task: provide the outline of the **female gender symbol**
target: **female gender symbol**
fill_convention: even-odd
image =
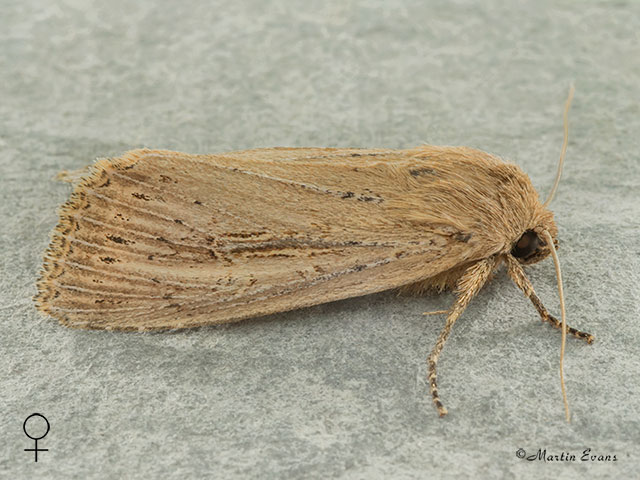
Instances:
[[[35,462],[37,462],[38,455],[38,451],[48,451],[48,449],[38,449],[37,443],[39,439],[43,438],[48,434],[50,427],[48,420],[42,415],[38,413],[34,413],[26,418],[23,424],[23,428],[25,435],[34,440],[35,442],[35,448],[31,449],[24,449],[24,451],[34,451],[35,455]],[[33,417],[41,417],[46,423],[46,431],[39,437],[34,437],[28,434],[26,426],[27,422]]]

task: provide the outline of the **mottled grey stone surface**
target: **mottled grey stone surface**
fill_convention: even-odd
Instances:
[[[0,0],[0,477],[9,479],[192,478],[633,478],[640,468],[639,321],[640,62],[638,2],[311,1],[169,2]],[[456,326],[439,364],[441,393],[452,414],[438,419],[427,395],[425,359],[443,323],[442,317],[422,317],[423,310],[447,308],[453,297],[399,298],[389,292],[227,326],[164,334],[128,334],[69,330],[37,314],[30,300],[48,235],[56,221],[56,207],[68,197],[70,186],[53,182],[54,174],[141,146],[205,153],[264,146],[321,146],[408,147],[421,143],[474,145],[520,164],[543,193],[551,186],[562,137],[562,106],[571,81],[578,89],[571,113],[571,139],[563,181],[553,206],[559,223],[568,313],[571,324],[592,332],[598,339],[592,347],[569,338],[565,369],[574,422],[564,422],[558,377],[559,333],[539,321],[533,307],[502,274],[483,290]],[[38,463],[33,463],[21,422],[34,411],[46,415],[52,425]],[[529,269],[531,279],[550,310],[558,312],[553,264],[548,260]],[[561,465],[521,460],[514,455],[518,449],[577,454],[577,461]],[[581,462],[584,448],[618,457],[615,463]]]

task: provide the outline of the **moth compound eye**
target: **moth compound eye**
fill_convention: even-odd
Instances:
[[[521,237],[516,244],[512,247],[511,255],[517,258],[525,259],[535,253],[541,243],[539,238],[535,232],[531,231],[526,231]]]

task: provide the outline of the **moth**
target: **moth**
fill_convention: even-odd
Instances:
[[[531,301],[543,320],[559,328],[563,324],[545,309],[522,268],[554,254],[558,231],[548,204],[553,197],[542,203],[528,176],[517,166],[474,148],[424,145],[409,149],[266,148],[211,155],[193,155],[161,150],[137,149],[117,158],[101,159],[78,179],[68,202],[61,207],[59,220],[46,253],[35,299],[38,309],[70,327],[131,331],[174,329],[226,323],[397,288],[409,292],[454,290],[456,297],[428,362],[428,377],[432,398],[441,416],[448,413],[438,396],[436,370],[438,358],[455,321],[502,263],[510,277]],[[593,336],[568,327],[566,332],[592,343]]]

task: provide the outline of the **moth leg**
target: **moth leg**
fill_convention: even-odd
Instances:
[[[522,267],[518,261],[510,255],[505,255],[508,275],[530,300],[538,312],[542,320],[549,323],[557,329],[562,329],[562,322],[549,313],[535,293],[532,285],[526,276]],[[580,331],[572,327],[567,326],[567,332],[576,337],[585,340],[589,345],[595,340],[594,336],[588,333]]]
[[[469,267],[463,275],[459,278],[456,289],[456,299],[452,307],[448,312],[445,325],[439,336],[435,345],[428,358],[428,378],[430,386],[431,395],[441,417],[447,414],[447,410],[442,403],[439,396],[437,386],[437,376],[436,369],[438,358],[455,322],[466,308],[470,301],[478,292],[490,277],[497,264],[496,257],[492,257],[482,260]]]

